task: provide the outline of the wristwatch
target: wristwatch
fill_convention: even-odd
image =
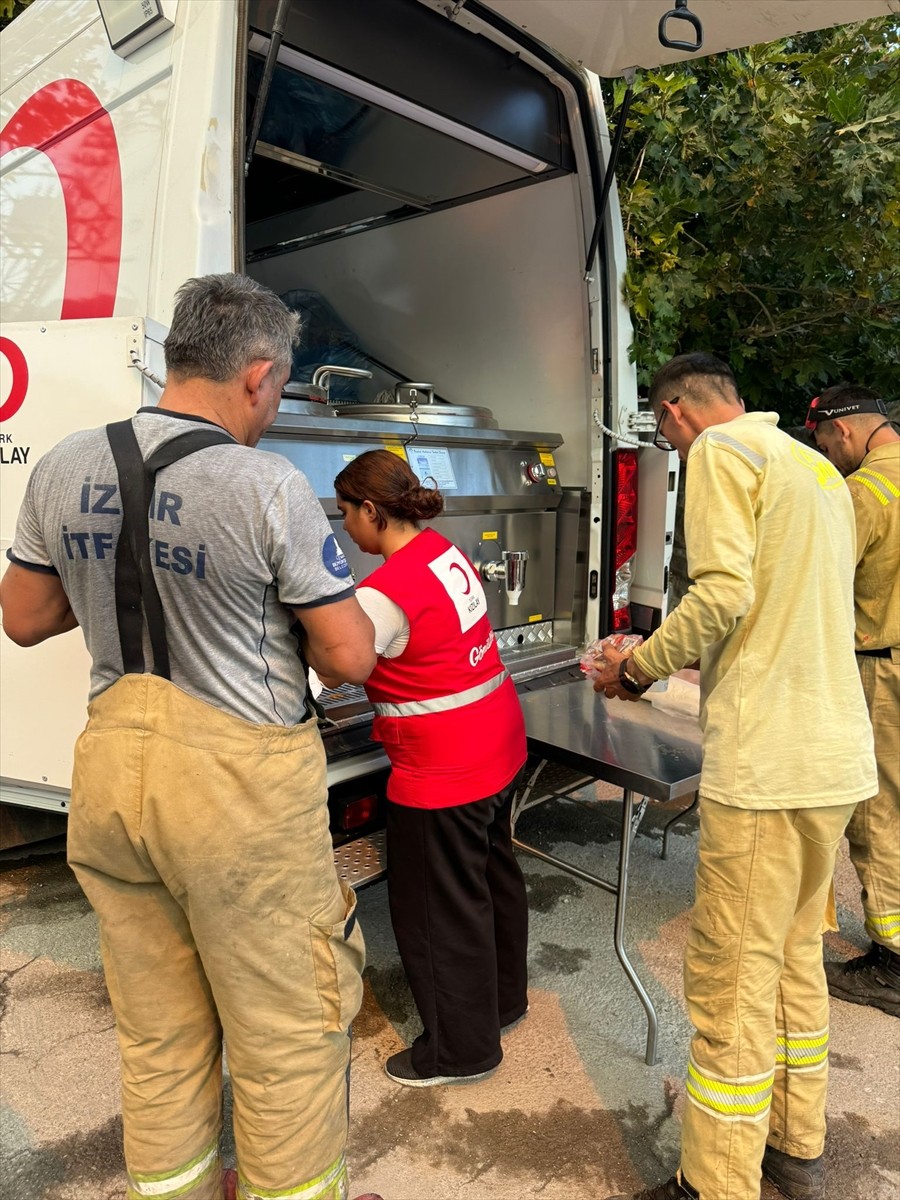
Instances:
[[[627,669],[629,660],[625,659],[621,661],[619,669],[619,681],[623,689],[634,695],[643,695],[653,683],[641,684]]]

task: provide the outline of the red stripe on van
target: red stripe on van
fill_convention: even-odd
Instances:
[[[0,155],[19,148],[37,149],[48,156],[59,177],[65,205],[67,228],[67,264],[61,319],[113,316],[120,267],[122,242],[122,186],[118,145],[110,116],[92,90],[78,80],[66,78],[43,87],[20,106],[0,132]]]

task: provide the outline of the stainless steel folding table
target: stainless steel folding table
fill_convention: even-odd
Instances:
[[[629,959],[624,942],[631,843],[649,800],[666,801],[697,792],[701,766],[701,735],[697,720],[662,713],[646,702],[629,703],[595,694],[586,680],[520,695],[530,751],[543,761],[563,764],[583,774],[584,781],[599,780],[624,788],[617,883],[610,882],[514,838],[516,847],[616,896],[613,947],[646,1012],[648,1024],[645,1060],[651,1066],[657,1061],[658,1018],[653,1003]],[[514,820],[530,806],[530,792],[539,792],[534,772],[518,795],[514,810]]]

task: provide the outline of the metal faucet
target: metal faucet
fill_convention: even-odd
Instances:
[[[326,364],[316,368],[312,377],[312,386],[323,389],[325,396],[325,402],[329,401],[329,379],[331,375],[352,378],[372,379],[372,372],[368,370],[335,365]]]
[[[502,553],[502,560],[494,560],[481,565],[481,576],[487,581],[504,583],[509,605],[517,605],[525,583],[528,551],[504,551]]]

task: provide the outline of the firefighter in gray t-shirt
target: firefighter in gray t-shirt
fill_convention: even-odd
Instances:
[[[309,483],[287,460],[254,447],[275,418],[299,323],[272,292],[239,275],[192,279],[180,289],[165,349],[168,380],[158,408],[141,409],[130,422],[71,435],[42,458],[30,479],[0,592],[5,633],[25,647],[80,626],[92,659],[89,719],[76,747],[68,841],[68,859],[99,918],[103,959],[122,1055],[125,1152],[130,1195],[221,1200],[224,1179],[218,1157],[223,1036],[228,1050],[241,1195],[329,1200],[346,1193],[348,1029],[361,1001],[364,949],[351,894],[337,881],[328,826],[324,751],[307,694],[301,650],[328,673],[362,683],[374,665],[374,631],[355,599],[349,569]]]

